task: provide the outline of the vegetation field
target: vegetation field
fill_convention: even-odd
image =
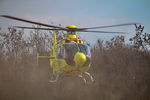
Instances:
[[[26,36],[23,30],[18,31],[18,30],[9,27],[8,32],[4,32],[0,31],[0,100],[150,100],[150,53],[146,48],[139,49],[144,46],[138,41],[134,38],[139,38],[140,36],[132,38],[131,41],[134,42],[132,45],[126,44],[124,42],[124,37],[122,36],[114,37],[112,40],[105,42],[98,40],[97,44],[91,48],[92,56],[92,66],[89,71],[93,76],[95,80],[94,82],[89,84],[85,84],[81,79],[73,77],[62,77],[58,82],[54,83],[49,82],[51,71],[48,60],[41,60],[39,66],[37,66],[37,62],[36,55],[38,51],[42,55],[46,55],[48,54],[52,44],[52,40],[51,35],[41,31],[37,30],[31,32],[30,36]],[[61,33],[58,33],[58,39],[61,39]]]

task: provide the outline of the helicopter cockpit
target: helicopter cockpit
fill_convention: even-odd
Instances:
[[[83,54],[86,58],[86,60],[83,65],[84,66],[86,66],[90,64],[91,58],[91,54],[89,46],[85,44],[80,44],[70,43],[66,43],[62,45],[58,50],[58,58],[63,59],[65,59],[66,63],[72,66],[76,65],[74,60],[75,56],[78,52],[82,53],[82,56]]]

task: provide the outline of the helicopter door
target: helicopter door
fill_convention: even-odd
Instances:
[[[80,52],[84,53],[87,57],[91,58],[91,54],[89,46],[85,44],[78,44],[78,46],[80,50]]]
[[[73,59],[74,59],[74,55],[75,55],[77,51],[78,53],[78,46],[76,44],[70,43],[66,43],[62,45],[58,51],[58,57],[64,59],[65,59],[66,63],[73,66],[75,65],[75,63]]]
[[[91,62],[91,52],[89,46],[85,44],[78,44],[78,46],[80,50],[80,52],[84,53],[86,56],[87,60],[84,65],[84,66],[88,66]]]

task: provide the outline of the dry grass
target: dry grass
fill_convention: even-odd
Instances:
[[[92,84],[84,84],[82,80],[77,78],[72,78],[68,77],[61,79],[56,83],[49,83],[49,68],[46,60],[44,64],[39,67],[29,61],[27,64],[19,64],[15,66],[7,63],[6,64],[1,62],[0,79],[0,96],[1,100],[50,100],[58,100],[62,99],[66,100],[67,99],[80,100],[84,99],[89,100],[101,100],[99,99],[106,100],[127,100],[125,99],[132,100],[146,100],[150,99],[149,93],[150,71],[149,66],[149,62],[147,62],[147,55],[145,55],[141,52],[131,50],[127,48],[114,48],[110,50],[98,50],[94,51],[93,58],[93,64],[91,70],[92,75],[95,77],[95,82]]]
[[[131,47],[123,46],[116,46],[109,48],[104,47],[93,49],[92,54],[92,68],[89,70],[94,77],[96,81],[92,84],[84,84],[82,80],[78,78],[66,77],[62,78],[56,83],[49,83],[50,75],[50,69],[48,65],[48,61],[44,60],[40,66],[37,66],[34,58],[35,54],[27,54],[20,49],[19,50],[16,57],[8,55],[7,60],[1,52],[0,59],[0,100],[150,100],[150,95],[149,97],[150,91],[150,56],[149,52],[145,53],[141,51],[135,50]],[[26,52],[25,48],[22,49]],[[32,49],[32,46],[29,48]]]

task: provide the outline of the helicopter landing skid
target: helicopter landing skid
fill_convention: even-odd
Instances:
[[[52,74],[51,78],[50,78],[49,82],[57,82],[59,78],[60,74]]]
[[[93,83],[94,82],[94,78],[93,77],[90,73],[86,72],[85,72],[82,74],[78,75],[78,77],[82,79],[84,82],[85,83]],[[54,75],[53,73],[50,79],[49,82],[57,82],[60,76],[60,73],[55,73]],[[88,81],[89,80],[91,81]]]
[[[84,82],[85,83],[93,83],[94,82],[94,78],[93,77],[90,73],[86,72],[84,72],[83,75],[78,75],[78,77],[82,79]],[[90,82],[88,81],[86,80],[90,80]]]

